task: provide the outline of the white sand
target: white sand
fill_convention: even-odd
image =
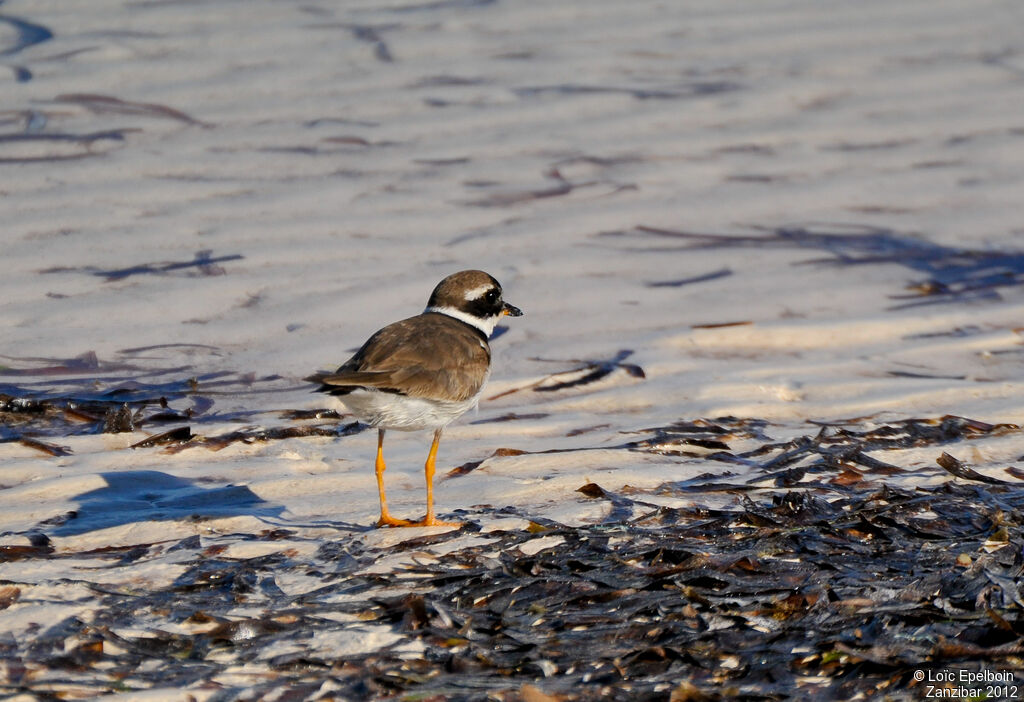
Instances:
[[[92,134],[123,129],[123,140],[0,142],[0,160],[73,155],[81,158],[0,163],[3,274],[0,278],[0,355],[65,359],[93,350],[103,362],[128,361],[142,370],[111,373],[119,379],[177,365],[190,368],[160,381],[219,371],[282,378],[216,398],[215,412],[254,412],[192,427],[205,435],[290,423],[274,410],[325,406],[300,378],[338,363],[383,323],[419,312],[440,277],[468,266],[492,272],[524,313],[496,342],[491,386],[480,409],[449,428],[440,449],[443,468],[486,459],[473,473],[437,483],[438,511],[464,510],[487,527],[486,505],[575,524],[602,519],[610,506],[574,492],[584,483],[645,488],[724,467],[717,462],[616,450],[638,430],[691,418],[729,415],[770,419],[780,440],[817,431],[806,422],[875,415],[879,421],[954,413],[992,422],[1024,421],[1021,345],[1024,291],[1011,286],[979,299],[899,309],[907,285],[931,273],[894,263],[839,267],[808,261],[833,258],[822,248],[775,247],[683,248],[686,242],[637,230],[638,226],[748,236],[783,226],[813,225],[818,232],[856,233],[875,226],[902,238],[985,251],[1024,249],[1020,204],[1024,178],[1024,16],[1014,2],[652,2],[342,3],[93,1],[86,3],[8,1],[0,11],[51,28],[55,38],[0,58],[2,134]],[[306,539],[380,541],[407,535],[359,532],[378,512],[372,467],[375,433],[165,453],[159,448],[130,450],[136,435],[67,437],[70,456],[52,458],[15,443],[0,444],[0,533],[12,544],[34,529],[49,534],[61,553],[135,543],[173,543],[194,533],[230,547],[240,535],[285,526]],[[170,583],[182,570],[169,553],[119,569],[87,560],[0,563],[0,579],[49,589],[73,567],[78,580],[109,584]],[[422,514],[422,466],[430,436],[391,434],[387,444],[391,506],[398,515]],[[609,359],[626,348],[647,379],[619,370],[593,384],[547,393],[529,389],[549,374],[577,369],[576,359]],[[1000,469],[1024,453],[1024,439],[1014,436],[956,446],[950,450],[982,471]],[[241,258],[222,262],[223,275],[197,276],[195,267],[107,280],[90,272],[190,260],[201,250]],[[41,617],[60,619],[76,598],[36,613],[41,593],[0,612],[0,630],[17,633]],[[946,480],[931,451],[883,457]],[[0,376],[0,382],[59,392],[73,377]],[[166,106],[185,114],[129,109],[88,95]],[[682,286],[650,286],[725,270],[732,274]],[[80,516],[63,527],[38,525],[71,509]],[[487,458],[496,448],[558,452]],[[17,83],[2,67],[27,67],[33,78]],[[0,23],[0,50],[14,42],[14,29]],[[162,344],[197,344],[139,353],[123,350]],[[543,417],[474,424],[510,413]],[[367,629],[366,648],[387,643]],[[48,363],[5,360],[20,369]],[[960,379],[901,377],[892,372]]]

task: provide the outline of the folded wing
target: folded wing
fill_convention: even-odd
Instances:
[[[463,401],[475,396],[481,389],[489,374],[490,352],[486,339],[477,330],[461,321],[441,314],[428,313],[392,324],[375,333],[353,356],[333,373],[318,373],[306,379],[321,384],[319,391],[339,395],[346,394],[357,388],[369,388],[428,399]]]

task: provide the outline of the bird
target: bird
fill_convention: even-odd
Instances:
[[[336,372],[318,372],[305,379],[320,385],[315,390],[335,396],[357,419],[378,429],[375,468],[380,504],[378,527],[461,526],[458,522],[438,521],[434,510],[433,483],[438,446],[445,427],[477,404],[490,373],[491,357],[489,338],[501,316],[522,316],[521,309],[504,301],[502,287],[494,277],[481,270],[462,270],[446,277],[435,286],[422,313],[390,324],[375,332]],[[433,439],[425,464],[426,496],[426,516],[418,522],[394,517],[388,511],[384,481],[386,465],[383,454],[385,432],[390,429],[405,431],[433,430]]]

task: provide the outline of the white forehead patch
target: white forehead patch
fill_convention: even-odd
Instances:
[[[475,300],[483,296],[487,292],[493,289],[493,285],[487,284],[466,291],[464,297],[465,300],[470,301]]]

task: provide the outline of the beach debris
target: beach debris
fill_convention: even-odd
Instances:
[[[608,496],[605,490],[595,483],[590,482],[575,490],[591,498],[604,498]]]
[[[738,690],[758,699],[835,698],[914,689],[913,670],[990,663],[1024,681],[1024,591],[1018,583],[1024,537],[1024,480],[979,480],[970,468],[946,453],[940,460],[958,479],[912,486],[885,483],[884,476],[906,469],[878,457],[888,449],[937,447],[1020,431],[1018,427],[950,415],[885,422],[867,418],[812,424],[816,431],[784,440],[773,439],[774,424],[755,418],[686,419],[644,430],[617,450],[675,453],[701,447],[713,463],[744,467],[743,480],[721,470],[641,488],[585,481],[576,498],[602,505],[604,517],[575,527],[509,507],[480,506],[460,511],[471,527],[371,547],[354,527],[340,526],[337,538],[281,525],[246,534],[207,532],[174,541],[55,550],[46,533],[73,534],[84,528],[77,512],[57,514],[26,533],[0,539],[0,562],[67,562],[77,576],[46,582],[47,598],[65,596],[80,612],[46,623],[3,644],[8,664],[47,673],[46,680],[70,679],[93,695],[151,688],[154,684],[197,685],[244,668],[250,696],[313,695],[327,686],[339,698],[399,697],[471,700],[704,699]],[[281,515],[241,485],[202,489],[167,474],[133,471],[105,476],[135,497],[204,521],[212,513]],[[325,434],[321,424],[246,429],[219,440],[250,441]],[[129,589],[106,585],[106,571],[136,565],[176,572],[158,583],[136,578]],[[9,583],[0,588],[0,609],[15,609],[38,598],[35,584]],[[0,680],[0,693],[31,690],[34,683],[10,673]],[[261,545],[254,556],[230,556],[239,542]],[[383,556],[402,560],[386,573],[374,567]],[[322,418],[297,411],[289,420],[316,423]],[[489,521],[511,527],[472,530]],[[367,642],[352,652],[344,647],[353,639]],[[103,504],[99,491],[84,503]],[[333,432],[362,429],[353,422]]]
[[[219,451],[235,443],[251,444],[255,443],[314,436],[336,437],[356,433],[365,429],[367,426],[355,421],[341,427],[316,425],[306,425],[294,427],[284,427],[264,428],[254,427],[213,436],[191,436],[188,440],[176,442],[164,450],[169,453],[175,453],[189,447],[201,446],[213,451]]]
[[[319,143],[327,146],[314,145],[276,146],[259,147],[258,151],[266,153],[294,153],[313,156],[320,155],[329,155],[347,151],[355,147],[359,149],[374,147],[395,146],[398,142],[385,140],[373,141],[354,135],[341,135],[321,138]]]
[[[9,164],[47,162],[72,160],[99,155],[110,149],[114,144],[107,144],[97,147],[97,142],[123,142],[127,134],[139,131],[135,129],[123,128],[121,129],[84,133],[46,132],[24,132],[0,134],[0,162]]]
[[[8,543],[0,544],[0,563],[33,558],[48,558],[55,552],[51,540],[45,535],[35,531],[25,535],[28,544],[16,543],[12,544]]]
[[[33,142],[72,142],[80,144],[90,145],[94,142],[100,140],[107,140],[124,141],[124,134],[139,130],[127,129],[123,129],[81,134],[33,132],[25,132],[0,134],[0,143]]]
[[[752,460],[766,471],[779,470],[801,462],[804,471],[829,471],[837,467],[851,468],[856,465],[880,474],[890,474],[904,470],[867,454],[875,451],[947,444],[969,438],[984,436],[1000,436],[1021,431],[1019,425],[1005,423],[993,424],[954,415],[946,415],[936,418],[914,418],[879,424],[870,428],[855,429],[845,422],[828,423],[815,422],[820,428],[815,436],[804,435],[784,443],[766,443],[746,451],[733,452],[727,443],[731,439],[767,439],[765,432],[768,422],[730,417],[711,419],[681,420],[668,426],[645,429],[635,433],[650,434],[648,438],[628,442],[624,447],[665,455],[702,455],[710,459],[751,465]],[[773,454],[769,460],[760,463],[755,460],[768,454]],[[808,458],[817,459],[816,463],[806,464]]]
[[[960,374],[955,375],[924,373],[898,370],[891,370],[886,372],[890,376],[896,377],[920,379],[962,380],[966,380],[968,376]]]
[[[936,462],[943,468],[951,474],[957,477],[969,480],[977,481],[995,484],[1002,484],[1008,482],[1000,479],[979,473],[948,453],[943,452]]]
[[[715,329],[739,326],[746,326],[754,323],[750,320],[743,320],[739,321],[732,321],[692,324],[691,329]]]
[[[0,442],[17,442],[52,456],[70,455],[70,448],[43,439],[85,434],[134,432],[150,426],[186,421],[200,423],[230,418],[239,419],[257,413],[242,411],[227,413],[213,413],[217,395],[247,393],[272,387],[283,379],[278,376],[255,377],[251,375],[216,372],[159,382],[145,382],[137,374],[130,378],[116,374],[135,369],[134,365],[126,362],[101,360],[92,351],[70,359],[38,358],[13,360],[36,365],[23,367],[0,367],[0,375],[11,375],[23,378],[34,376],[51,379],[47,386],[61,385],[59,390],[43,389],[37,386],[0,384]],[[188,426],[169,430],[134,443],[132,449],[166,444],[185,445],[194,438]],[[312,430],[282,428],[262,431],[267,438],[282,438]],[[232,440],[255,441],[260,431],[241,432]],[[182,370],[176,367],[150,370],[146,375],[157,376]],[[321,428],[324,434],[333,435],[340,430],[332,422]],[[183,409],[171,408],[170,401],[186,400],[191,404]]]
[[[509,412],[495,417],[476,420],[471,421],[470,424],[478,424],[497,423],[524,420],[531,420],[542,419],[550,415],[546,412],[524,413]]]
[[[663,427],[649,428],[630,433],[650,434],[650,437],[625,443],[622,447],[666,455],[706,455],[710,452],[726,452],[729,457],[733,457],[728,441],[743,439],[755,439],[770,441],[765,432],[768,423],[763,420],[755,420],[732,417],[722,417],[714,419],[699,418],[692,420],[684,419]],[[753,456],[765,450],[763,446],[752,452]]]
[[[131,445],[131,448],[147,448],[159,445],[174,444],[179,444],[190,441],[193,437],[190,427],[185,426],[173,429],[147,438]]]
[[[562,96],[613,94],[630,96],[637,100],[667,100],[712,95],[739,90],[745,87],[738,83],[726,81],[698,81],[690,83],[666,86],[662,88],[642,88],[579,84],[572,83],[521,87],[514,90],[515,94],[521,98],[529,98],[550,94]]]
[[[182,111],[163,105],[152,103],[133,102],[106,95],[86,93],[60,94],[53,99],[54,102],[78,105],[96,114],[117,114],[168,119],[195,126],[210,127],[214,125],[197,120]]]
[[[0,588],[0,610],[6,609],[16,602],[21,597],[21,589],[15,586],[4,586]]]
[[[306,410],[307,409],[286,410],[281,413],[283,417],[295,421],[330,419],[339,419],[343,416],[337,409],[321,408]]]
[[[431,699],[521,699],[527,685],[545,700],[663,699],[671,688],[678,699],[695,699],[680,679],[711,695],[737,688],[762,699],[867,694],[881,686],[909,689],[914,669],[990,660],[1018,675],[1024,668],[1021,594],[1015,580],[1015,544],[1024,536],[1020,514],[990,518],[994,505],[1022,500],[1019,486],[946,484],[927,488],[863,490],[836,498],[789,490],[753,497],[726,508],[654,508],[641,518],[574,528],[544,519],[533,528],[489,532],[484,542],[458,546],[458,531],[387,545],[386,554],[408,553],[409,564],[385,575],[365,571],[385,550],[358,546],[345,536],[305,557],[287,548],[302,536],[295,532],[253,534],[251,540],[282,544],[280,551],[248,559],[225,556],[227,537],[188,537],[168,551],[150,545],[68,554],[29,546],[0,553],[11,558],[104,559],[110,564],[172,557],[185,568],[172,582],[123,591],[95,586],[90,617],[73,616],[49,624],[11,644],[7,657],[54,675],[74,673],[98,692],[144,688],[159,679],[186,686],[244,666],[254,674],[248,692],[262,696],[330,686],[345,698],[395,695]],[[353,654],[339,653],[338,643],[373,628],[391,642]],[[291,595],[276,583],[300,574],[320,584]],[[0,591],[0,605],[26,598],[25,585]],[[581,499],[607,499],[608,490],[590,483]],[[444,558],[424,558],[437,547]],[[116,681],[102,671],[118,669]]]
[[[631,377],[641,379],[646,377],[644,371],[639,365],[622,362],[634,353],[631,349],[622,349],[612,359],[594,360],[581,360],[557,361],[549,359],[534,358],[535,361],[580,364],[576,368],[551,374],[530,384],[504,391],[488,398],[492,400],[507,396],[523,390],[532,390],[536,392],[552,392],[579,387],[593,383],[606,377],[618,370],[623,370]]]
[[[484,463],[488,459],[484,459],[477,461],[472,461],[465,463],[450,470],[445,474],[443,479],[448,479],[468,474]],[[487,458],[514,456],[524,455],[528,452],[522,450],[509,448],[498,448],[490,454]]]
[[[105,484],[22,533],[0,536],[0,563],[67,562],[76,578],[47,581],[48,597],[64,597],[82,611],[20,634],[4,647],[5,661],[76,683],[91,695],[151,687],[161,680],[188,687],[244,667],[258,672],[251,694],[266,697],[329,686],[339,698],[416,697],[523,700],[523,691],[565,701],[684,698],[739,688],[760,698],[839,697],[911,686],[913,669],[991,660],[1007,670],[1024,671],[1024,590],[1018,585],[1024,529],[1024,470],[1006,468],[1004,480],[985,476],[948,453],[960,442],[1014,435],[1020,426],[948,415],[884,421],[871,417],[808,423],[809,431],[776,439],[779,426],[751,417],[686,418],[624,434],[622,443],[601,441],[601,450],[657,454],[684,464],[701,455],[705,468],[650,487],[614,486],[604,479],[580,481],[575,497],[600,514],[575,527],[510,507],[483,505],[459,511],[468,527],[374,547],[360,541],[361,529],[340,523],[332,540],[283,520],[281,511],[243,485],[202,486],[156,470],[105,472]],[[186,350],[139,346],[112,363],[89,353],[70,359],[14,359],[13,379],[45,379],[49,388],[0,385],[0,441],[17,441],[53,456],[67,454],[52,438],[107,431],[158,431],[132,444],[133,450],[221,450],[235,444],[348,435],[366,428],[327,409],[273,410],[246,428],[209,436],[203,425],[232,415],[214,413],[217,398],[280,387],[283,378],[219,372],[195,376],[170,368],[131,377],[135,357]],[[246,534],[209,532],[166,543],[94,544],[81,551],[50,541],[146,517],[202,523],[239,514],[269,520],[266,529]],[[625,377],[643,377],[626,348],[606,360],[582,361],[520,389],[555,392],[585,387],[620,370]],[[123,590],[90,573],[130,567],[164,568],[176,574],[157,583],[139,579]],[[0,587],[0,610],[14,610],[39,597],[33,584],[18,581]],[[898,449],[938,449],[940,467],[906,466],[886,453]],[[886,477],[940,469],[951,475],[946,481],[908,486]],[[24,691],[25,677],[0,677],[0,694]],[[250,557],[228,555],[242,541],[267,544]],[[486,458],[450,469],[446,479],[462,477],[486,463]],[[347,654],[339,643],[368,636],[376,643]],[[135,512],[103,512],[110,500],[141,505]],[[491,422],[543,419],[543,414],[506,413]],[[402,562],[386,573],[372,567],[385,554]],[[487,458],[524,455],[523,449],[500,448]],[[490,520],[517,526],[483,529]]]
[[[103,433],[127,433],[135,431],[134,418],[134,414],[127,403],[123,403],[119,408],[108,408],[103,419]]]
[[[71,455],[71,450],[68,446],[63,446],[22,435],[18,437],[17,441],[21,444],[28,447],[42,452],[48,455],[57,457]]]

